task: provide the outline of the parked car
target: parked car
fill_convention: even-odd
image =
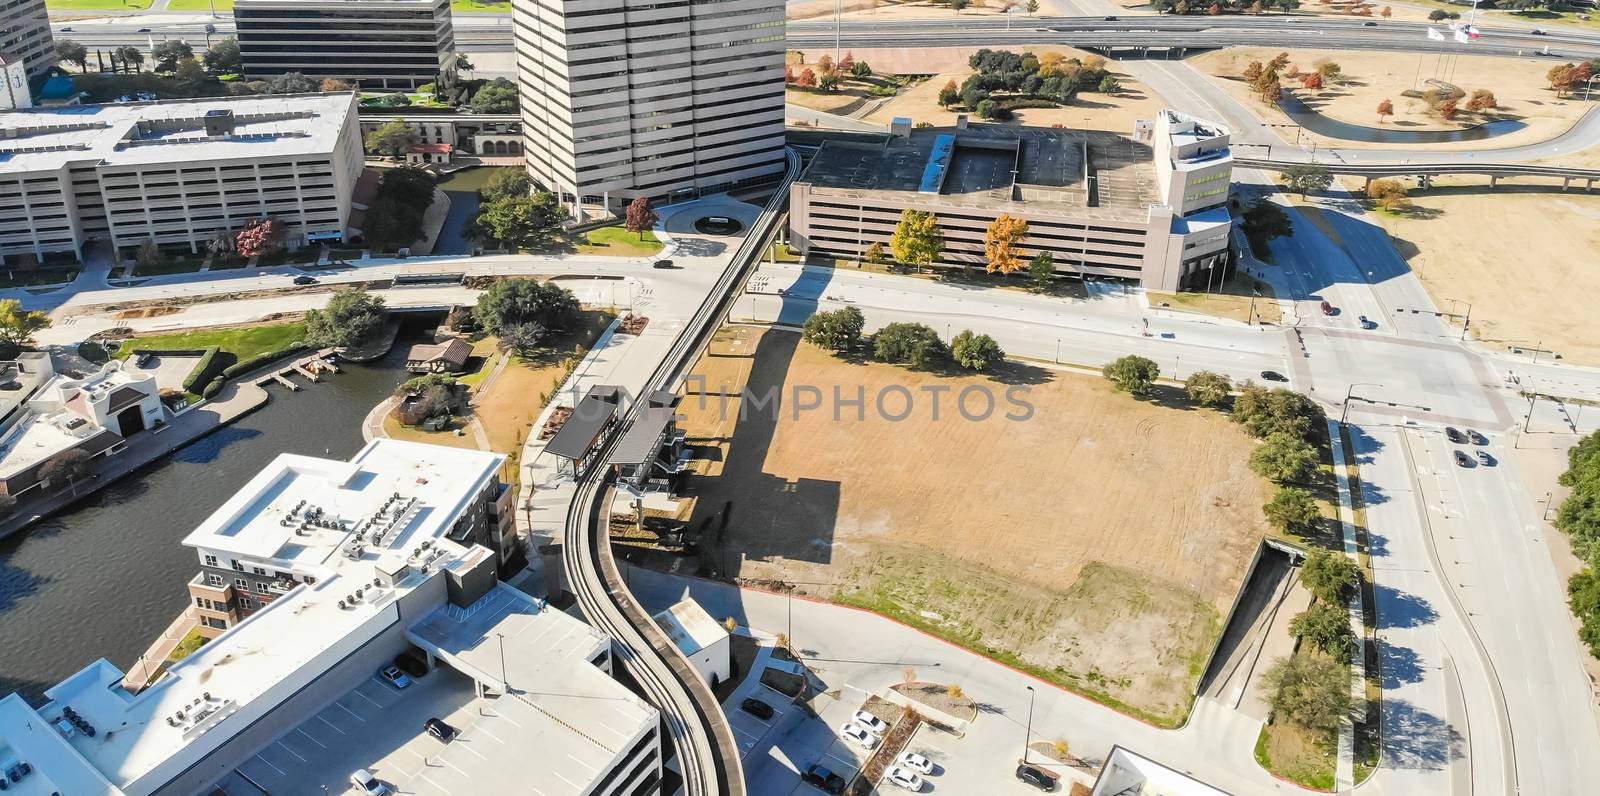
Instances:
[[[1465,432],[1473,445],[1486,445],[1488,441],[1484,435],[1473,429],[1467,429]]]
[[[1042,769],[1028,764],[1019,764],[1015,772],[1016,779],[1033,786],[1044,792],[1051,792],[1055,790],[1056,783],[1054,779]]]
[[[1263,380],[1274,382],[1287,382],[1289,378],[1278,372],[1270,370],[1262,371],[1260,375]]]
[[[906,751],[901,753],[897,761],[899,765],[919,772],[924,775],[932,775],[934,766],[931,760],[920,754],[910,751]]]
[[[1450,426],[1445,426],[1445,433],[1448,440],[1453,443],[1465,443],[1467,439],[1465,435],[1457,428]]]
[[[378,679],[385,684],[398,689],[405,689],[412,684],[411,679],[400,669],[393,665],[381,667],[377,674]]]
[[[414,680],[420,679],[428,674],[427,662],[411,652],[402,652],[393,659],[394,666],[398,667]]]
[[[349,781],[359,794],[367,796],[388,796],[394,792],[388,784],[383,782],[366,769],[359,769],[349,775]]]
[[[847,783],[844,778],[819,765],[812,765],[801,777],[802,781],[829,794],[842,794]]]
[[[652,262],[652,267],[658,269],[670,269],[675,267],[673,261],[669,259],[665,259]]]
[[[1475,451],[1477,461],[1483,466],[1493,466],[1495,462],[1492,456],[1485,451],[1481,450]]]
[[[301,275],[293,278],[293,284],[298,285],[309,285],[318,283],[318,281],[315,277],[308,275]]]
[[[1456,464],[1461,467],[1468,468],[1474,466],[1474,460],[1462,451],[1456,449],[1453,453]]]
[[[1359,323],[1362,329],[1375,329],[1378,325],[1363,314],[1359,318]]]
[[[770,720],[774,717],[775,712],[772,706],[762,700],[751,697],[743,700],[740,705],[740,709],[762,720]]]
[[[431,735],[442,742],[447,743],[455,738],[458,734],[458,730],[452,726],[440,719],[435,717],[431,717],[424,722],[425,730]]]
[[[1321,311],[1326,316],[1331,316],[1335,314],[1335,309],[1331,303],[1323,299],[1320,304]]]
[[[880,736],[887,732],[889,728],[886,722],[874,715],[864,710],[857,710],[852,717],[853,722],[864,727],[874,734]]]
[[[892,766],[887,770],[885,777],[888,781],[900,788],[916,793],[922,789],[923,781],[919,775],[909,769],[899,766]]]
[[[853,722],[849,722],[840,727],[840,736],[854,743],[866,750],[871,751],[877,746],[879,739],[864,727]]]

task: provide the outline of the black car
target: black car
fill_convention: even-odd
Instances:
[[[741,703],[740,709],[762,720],[770,720],[774,715],[774,711],[773,707],[761,700],[752,697],[744,699]]]
[[[844,778],[818,765],[812,765],[801,777],[802,781],[829,794],[842,794],[847,783]]]
[[[1363,26],[1369,26],[1367,27],[1377,26],[1377,23],[1374,21],[1367,21],[1363,22]]]
[[[1041,769],[1027,764],[1019,764],[1015,772],[1016,778],[1045,792],[1055,791],[1056,781],[1051,776]]]
[[[1119,17],[1115,16],[1105,16],[1104,19],[1106,21],[1119,21]]]
[[[142,27],[144,28],[140,28],[135,32],[140,33],[151,33],[151,29],[146,27]]]
[[[1477,461],[1483,466],[1494,466],[1494,460],[1492,456],[1485,451],[1481,450],[1475,451]]]
[[[307,275],[303,275],[294,277],[293,284],[298,285],[308,285],[315,284],[319,281],[315,277]]]
[[[1287,382],[1288,378],[1279,372],[1268,370],[1260,372],[1261,378],[1267,381],[1278,382]]]
[[[442,742],[449,742],[458,734],[458,730],[440,719],[436,718],[430,718],[426,720],[424,725],[427,732],[434,737]]]
[[[1450,442],[1459,444],[1467,442],[1467,438],[1460,430],[1450,426],[1446,426],[1445,431],[1447,438]]]
[[[1486,445],[1488,441],[1486,437],[1476,430],[1471,429],[1467,429],[1466,433],[1473,445]]]
[[[427,675],[429,670],[425,661],[409,652],[398,654],[393,660],[393,664],[415,680]]]
[[[1453,452],[1456,465],[1464,468],[1468,468],[1474,466],[1473,459],[1459,449]]]
[[[652,268],[663,269],[670,269],[675,267],[673,261],[669,259],[664,259],[662,260],[658,260],[652,263]]]

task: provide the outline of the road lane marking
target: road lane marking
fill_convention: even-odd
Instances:
[[[316,714],[316,718],[337,732],[342,735],[348,735],[336,725],[324,717],[320,714]]]
[[[280,740],[274,742],[302,763],[307,762],[307,759],[301,756],[290,747]]]

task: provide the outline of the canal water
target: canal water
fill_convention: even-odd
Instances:
[[[39,703],[44,690],[101,656],[126,669],[187,605],[186,583],[199,568],[197,554],[180,540],[281,452],[346,458],[362,447],[361,422],[370,410],[407,377],[402,366],[406,350],[436,318],[410,320],[388,356],[371,364],[341,364],[341,372],[293,393],[275,385],[270,402],[255,412],[85,499],[78,507],[45,520],[0,543],[0,697],[14,690]]]
[[[1306,130],[1332,138],[1371,143],[1400,144],[1429,144],[1484,140],[1515,132],[1526,127],[1524,122],[1509,119],[1493,121],[1463,129],[1451,130],[1428,130],[1420,131],[1391,128],[1385,129],[1352,124],[1333,119],[1311,108],[1288,90],[1280,96],[1279,107],[1294,121]]]

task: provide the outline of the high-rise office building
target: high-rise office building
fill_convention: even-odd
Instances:
[[[23,59],[26,66],[26,73],[31,77],[37,76],[56,63],[55,49],[48,19],[45,0],[0,0],[0,53]]]
[[[634,197],[686,198],[771,178],[784,169],[784,3],[780,0],[527,0],[512,5],[527,167],[533,179],[570,202],[603,203],[611,209]]]
[[[450,0],[237,0],[234,6],[235,25],[245,74],[254,79],[296,72],[315,78],[330,78],[359,82],[363,88],[411,88],[434,81],[454,68],[455,54]]]

